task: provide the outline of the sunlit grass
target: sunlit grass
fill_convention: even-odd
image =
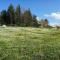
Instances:
[[[42,29],[38,28],[24,27],[7,27],[5,28],[0,28],[0,60],[60,60],[60,30],[54,29],[49,29],[43,28],[45,29],[40,28]]]

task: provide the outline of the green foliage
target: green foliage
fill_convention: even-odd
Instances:
[[[33,22],[32,17],[32,15],[30,9],[28,10],[26,10],[23,15],[24,21],[25,26],[32,26],[32,20]]]
[[[1,24],[6,24],[7,19],[6,10],[3,10],[1,13],[1,21],[0,19]]]
[[[32,27],[40,27],[38,26],[42,27],[40,26],[44,27],[48,27],[48,20],[46,19],[42,20],[39,24],[38,21],[36,18],[37,16],[36,15],[32,15],[31,11],[30,10],[30,9],[25,10],[24,12],[21,12],[21,8],[19,4],[16,8],[15,10],[14,7],[11,3],[7,10],[3,10],[0,15],[0,25],[14,26],[19,26]]]
[[[21,9],[19,4],[16,8],[15,15],[15,24],[19,26],[21,25]]]
[[[32,25],[34,27],[38,27],[38,22],[36,18],[36,15],[33,15],[33,16],[32,20],[33,18]]]
[[[12,4],[8,7],[8,10],[7,11],[9,12],[10,20],[10,24],[13,25],[15,24],[15,17],[14,8]]]

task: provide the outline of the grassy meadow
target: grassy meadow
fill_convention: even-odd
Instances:
[[[39,28],[23,27],[5,27],[7,28],[0,27],[0,60],[60,60],[60,30],[58,29],[59,30],[55,29],[51,29]]]

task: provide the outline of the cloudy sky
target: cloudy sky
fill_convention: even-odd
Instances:
[[[43,18],[47,18],[49,20],[49,24],[52,25],[60,25],[60,0],[0,0],[0,11],[8,8],[8,6],[12,3],[14,6],[15,8],[19,3],[21,6],[21,7],[28,9],[29,7],[32,13],[37,15],[38,19],[41,18],[39,19]]]

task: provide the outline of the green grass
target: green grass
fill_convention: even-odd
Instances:
[[[54,29],[46,29],[44,28],[45,29],[35,28],[27,27],[29,28],[23,27],[10,27],[2,28],[1,26],[0,31],[0,60],[60,60],[60,30]]]

